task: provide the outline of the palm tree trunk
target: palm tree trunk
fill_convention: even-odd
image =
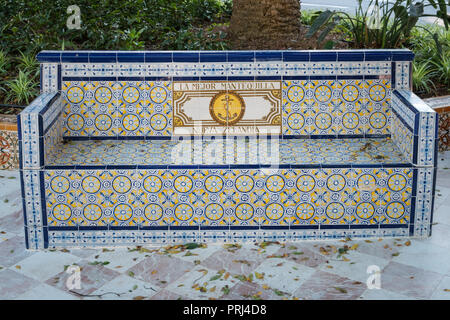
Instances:
[[[300,0],[233,0],[233,7],[232,16],[230,22],[230,40],[234,49],[288,49],[294,47],[300,35]]]

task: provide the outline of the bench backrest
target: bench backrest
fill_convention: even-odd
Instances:
[[[385,135],[390,133],[391,111],[390,101],[392,89],[410,89],[412,52],[408,50],[344,50],[340,51],[188,51],[140,52],[108,51],[44,51],[38,54],[38,59],[41,63],[41,91],[46,92],[60,91],[64,107],[62,124],[63,136],[67,138],[91,139],[133,137],[150,138],[186,135],[236,135],[271,134],[287,136],[326,136]]]

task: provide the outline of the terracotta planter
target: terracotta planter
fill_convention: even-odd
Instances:
[[[0,105],[0,169],[7,169],[11,170],[19,168],[18,144],[17,121],[17,114],[22,111],[23,107],[19,106],[4,105]]]

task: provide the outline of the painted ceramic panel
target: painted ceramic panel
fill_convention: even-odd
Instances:
[[[300,225],[349,225],[408,224],[410,219],[413,168],[393,169],[375,169],[318,169],[276,170],[272,172],[261,170],[173,170],[65,170],[59,171],[49,170],[45,172],[45,192],[48,226],[248,226],[289,226],[293,228]]]
[[[290,135],[312,135],[365,134],[389,134],[390,102],[391,89],[389,80],[284,80],[283,85],[283,134]]]
[[[251,134],[264,133],[281,134],[281,81],[194,81],[192,82],[174,82],[174,110],[173,114],[174,120],[174,135],[181,135],[192,134],[196,135],[209,134]]]
[[[101,136],[105,137],[126,136],[150,136],[155,135],[170,136],[172,131],[172,121],[171,117],[172,105],[171,81],[63,81],[64,107],[64,136],[74,137],[81,136]]]

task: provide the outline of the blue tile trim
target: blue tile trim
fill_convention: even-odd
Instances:
[[[406,106],[415,114],[419,113],[419,111],[402,95],[396,90],[392,90],[393,94],[401,100],[404,104]]]
[[[170,225],[169,227],[169,231],[186,230],[197,230],[197,231],[199,230],[199,226],[174,226]]]
[[[341,62],[342,61],[364,61],[364,55],[365,57],[364,51],[351,51],[347,52],[343,51],[345,52],[337,52],[337,61]]]
[[[87,52],[79,52],[63,51],[61,54],[61,61],[65,62],[74,63],[85,63],[89,62],[89,53]]]
[[[283,61],[288,62],[309,62],[310,60],[310,52],[308,51],[298,52],[300,51],[287,51],[283,52]]]
[[[139,230],[169,230],[169,226],[141,226],[140,225]]]
[[[437,167],[435,167],[433,171],[433,178],[432,197],[431,211],[430,218],[430,231],[429,236],[431,236],[433,224],[434,210],[435,198],[436,186],[437,176],[436,178],[437,172]]]
[[[121,63],[124,62],[128,62],[145,63],[145,53],[143,52],[135,52],[129,51],[131,52],[118,52],[117,55],[117,62]]]
[[[45,106],[43,107],[39,113],[39,115],[44,115],[47,111],[59,97],[60,95],[60,93],[59,92],[55,92],[50,100],[47,101]]]
[[[396,67],[395,62],[392,62],[391,65],[391,86],[392,90],[394,90],[396,85]]]
[[[328,229],[326,230],[333,229],[350,229],[348,224],[343,225],[339,225],[335,224],[337,225],[320,225],[320,229]]]
[[[117,61],[117,52],[109,51],[102,51],[100,52],[89,52],[89,63],[116,63]]]
[[[310,53],[310,62],[329,61],[337,61],[337,52],[329,51],[323,52],[319,52],[313,51],[311,52]]]
[[[210,165],[197,164],[191,165],[174,165],[170,164],[166,165],[45,165],[43,169],[46,170],[140,170],[169,169],[179,170],[184,169],[190,169],[194,170],[199,169],[261,169],[265,168],[284,169],[319,169],[326,168],[330,169],[345,168],[410,168],[415,166],[410,163],[396,163],[388,164],[384,163],[366,164],[344,164],[336,163],[324,164],[318,163],[316,164],[282,164],[278,165],[266,164],[246,164]]]
[[[409,50],[402,49],[398,50],[385,50],[381,49],[379,50],[318,51],[310,50],[299,51],[293,50],[282,51],[272,50],[242,51],[217,51],[213,52],[203,51],[41,51],[37,56],[38,62],[139,62],[152,63],[185,62],[243,62],[266,61],[284,61],[288,62],[297,61],[309,62],[310,61],[412,61],[415,55]]]
[[[172,62],[172,52],[168,51],[156,52],[157,51],[153,52],[145,52],[144,54],[146,63],[168,63]]]
[[[256,51],[255,54],[255,61],[282,61],[283,59],[283,52],[279,51]]]
[[[402,51],[392,51],[392,60],[395,61],[412,61],[414,58],[414,54],[412,51],[408,50],[404,50]]]
[[[189,62],[196,63],[200,62],[200,52],[178,52],[174,51],[172,54],[173,60],[173,62]]]
[[[381,224],[379,225],[380,229],[384,229],[401,228],[405,228],[405,229],[409,227],[409,225],[407,224]]]
[[[30,249],[29,242],[28,233],[28,229],[26,225],[24,226],[25,238],[25,246],[27,250]]]
[[[409,126],[409,125],[402,117],[394,108],[389,109],[395,114],[400,121],[410,132],[414,134],[414,129]]]
[[[255,58],[255,52],[251,51],[228,51],[227,54],[227,62],[254,62]]]
[[[201,52],[200,53],[200,63],[205,62],[226,62],[227,60],[227,53],[225,52],[211,52],[203,51]]]

